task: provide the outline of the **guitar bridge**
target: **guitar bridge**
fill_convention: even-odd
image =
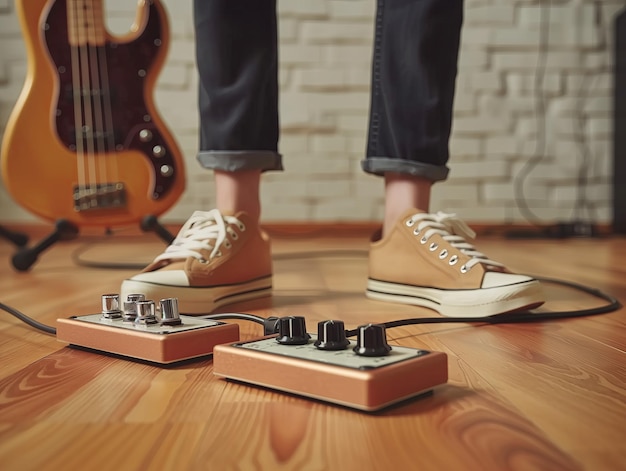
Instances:
[[[87,186],[75,186],[73,191],[74,207],[76,212],[106,209],[122,208],[126,206],[126,192],[124,184],[120,181],[115,183],[103,183]]]

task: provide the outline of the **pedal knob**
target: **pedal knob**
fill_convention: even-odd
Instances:
[[[123,320],[133,322],[137,317],[137,309],[136,302],[141,301],[145,301],[145,295],[141,294],[129,294],[124,302],[123,315]]]
[[[171,326],[177,325],[181,325],[182,321],[180,317],[177,298],[168,298],[160,300],[161,314],[161,324]]]
[[[318,336],[314,346],[321,350],[344,350],[350,343],[346,336],[344,322],[339,320],[329,320],[325,321],[318,322]]]
[[[150,325],[159,323],[156,317],[155,302],[150,300],[151,301],[140,301],[136,302],[137,312],[137,316],[135,320],[135,324],[146,325]]]
[[[393,349],[388,344],[386,338],[386,329],[384,325],[378,324],[366,324],[368,325],[358,326],[357,343],[353,350],[357,355],[370,357],[385,356]]]
[[[102,306],[102,317],[106,319],[118,319],[122,317],[122,313],[120,309],[119,296],[118,294],[106,294],[101,296]]]
[[[304,345],[308,343],[310,336],[306,331],[306,322],[304,317],[300,316],[287,316],[279,319],[278,324],[278,329],[279,335],[276,339],[278,343],[286,345]]]

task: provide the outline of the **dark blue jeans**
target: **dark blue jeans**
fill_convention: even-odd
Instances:
[[[362,162],[363,171],[379,175],[390,172],[419,176],[435,181],[447,178],[448,145],[451,128],[460,35],[463,18],[463,0],[378,0],[373,51],[369,126],[365,158]],[[198,159],[205,168],[229,171],[248,169],[282,170],[282,156],[278,153],[279,130],[278,101],[278,66],[276,0],[194,0],[197,66],[199,74],[200,148]]]

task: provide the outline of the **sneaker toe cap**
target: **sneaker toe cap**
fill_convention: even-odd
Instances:
[[[136,282],[148,283],[164,285],[187,287],[189,286],[189,281],[184,270],[160,270],[158,271],[141,273],[133,276],[129,280]]]
[[[534,279],[528,276],[524,275],[510,273],[492,272],[486,272],[482,284],[481,288],[491,288],[504,286],[509,285],[527,283],[535,281]]]

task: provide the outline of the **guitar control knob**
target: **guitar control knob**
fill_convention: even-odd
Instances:
[[[169,165],[162,165],[160,168],[160,172],[162,176],[169,177],[173,175],[174,171],[173,167]]]
[[[160,145],[156,145],[152,148],[152,152],[154,156],[159,158],[165,156],[166,152],[166,148]]]
[[[129,294],[124,302],[123,309],[123,314],[122,316],[124,320],[132,322],[136,319],[137,315],[137,309],[136,302],[141,301],[145,301],[145,295],[141,294]]]
[[[318,337],[314,345],[321,350],[344,350],[350,343],[346,336],[344,322],[339,320],[326,320],[318,323]]]
[[[118,319],[122,317],[122,313],[120,309],[119,296],[118,294],[106,294],[101,296],[102,306],[102,318],[107,319]]]
[[[286,345],[304,345],[308,343],[310,336],[306,331],[306,322],[304,317],[300,316],[287,316],[279,319],[278,324],[278,330],[279,334],[276,340],[278,343]]]
[[[146,325],[150,325],[159,323],[156,317],[155,302],[150,300],[150,301],[136,301],[137,312],[137,316],[135,320],[135,324]]]
[[[180,318],[178,303],[178,298],[167,298],[160,301],[161,313],[161,324],[171,326],[177,325],[181,325],[182,321]]]
[[[142,129],[139,133],[139,137],[140,141],[144,142],[148,142],[152,140],[153,136],[152,132],[150,130],[146,129]]]
[[[369,324],[362,326],[358,326],[357,343],[353,350],[357,355],[370,357],[383,356],[387,355],[392,349],[388,344],[386,338],[386,329],[384,325],[378,324]]]

